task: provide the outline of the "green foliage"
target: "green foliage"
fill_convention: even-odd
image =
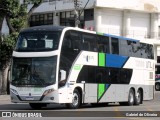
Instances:
[[[24,4],[20,4],[20,0],[0,0],[0,15],[8,18],[8,26],[10,31],[9,35],[5,36],[4,36],[0,34],[0,63],[10,60],[12,53],[13,49],[14,49],[18,34],[22,28],[25,28],[27,26],[28,20],[27,5],[30,3],[32,3],[34,7],[38,7],[42,1],[43,0],[25,0],[25,2]],[[0,23],[2,23],[2,20],[4,19],[0,19]]]
[[[16,40],[18,35],[17,31],[16,33],[12,33],[12,34],[6,36],[2,36],[1,39],[1,43],[0,48],[1,54],[0,55],[1,61],[2,63],[6,61],[10,60],[12,53],[13,50],[15,46]]]

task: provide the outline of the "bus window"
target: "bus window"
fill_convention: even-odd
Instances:
[[[98,52],[106,53],[109,53],[110,49],[109,51],[110,47],[109,49],[109,37],[107,36],[98,36],[97,38],[97,42],[98,46],[97,44]]]
[[[74,31],[67,31],[64,36],[63,42],[62,45],[61,53],[60,62],[60,69],[65,70],[67,73],[67,77],[69,72],[69,71],[73,63],[73,62],[79,53],[81,49],[81,42],[78,32]],[[64,85],[60,85],[59,87],[61,87],[66,84],[62,84]],[[59,77],[60,79],[60,76]]]
[[[57,50],[58,48],[60,34],[61,33],[57,31],[51,32],[44,31],[46,32],[44,32],[39,31],[35,32],[28,32],[20,33],[16,47],[16,49],[14,50],[21,52],[31,52],[48,51]]]
[[[153,46],[145,43],[140,43],[141,55],[142,58],[153,59]]]
[[[119,54],[125,56],[130,56],[131,54],[129,48],[130,48],[128,44],[127,45],[127,40],[120,40],[120,49]]]
[[[83,50],[90,51],[97,51],[96,46],[96,36],[91,34],[82,34],[82,38]]]
[[[119,42],[118,38],[115,38],[111,37],[111,46],[112,54],[119,54]]]
[[[88,66],[83,66],[79,74],[77,79],[77,83],[82,83],[80,82],[85,81],[85,83],[88,83]]]

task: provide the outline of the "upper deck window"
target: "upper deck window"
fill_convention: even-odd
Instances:
[[[48,32],[44,31],[46,32],[38,31],[40,32],[29,32],[21,33],[18,38],[18,41],[16,47],[16,51],[23,52],[35,52],[50,51],[58,49],[59,40],[60,36],[60,32],[56,31]]]

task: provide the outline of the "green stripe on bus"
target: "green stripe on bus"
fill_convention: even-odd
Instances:
[[[74,65],[73,69],[76,70],[80,70],[81,69],[81,65],[77,64],[75,65]]]
[[[101,66],[105,66],[105,53],[99,53],[98,58],[98,65]]]
[[[101,98],[105,91],[105,84],[98,84],[98,100]]]
[[[104,35],[104,33],[98,32],[95,33],[98,35]]]

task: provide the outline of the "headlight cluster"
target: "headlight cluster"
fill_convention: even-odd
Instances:
[[[46,90],[43,94],[45,96],[54,91],[54,89],[50,89]]]
[[[18,92],[15,90],[11,88],[10,87],[10,91],[16,95],[18,95]]]

